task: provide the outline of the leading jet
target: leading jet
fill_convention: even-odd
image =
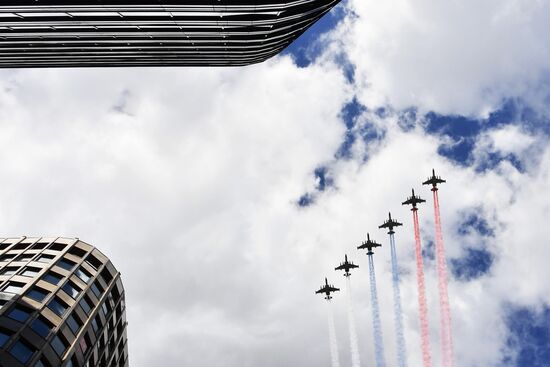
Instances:
[[[377,247],[381,247],[381,244],[378,243],[370,239],[370,237],[368,233],[367,234],[367,241],[364,241],[361,245],[356,248],[359,249],[367,249],[367,255],[372,255],[374,254],[372,250],[373,248]]]
[[[321,287],[318,291],[314,292],[317,294],[321,294],[324,293],[326,294],[325,299],[328,300],[332,299],[331,295],[330,297],[330,293],[332,293],[340,290],[340,289],[328,284],[328,281],[326,277],[325,280],[325,285]]]
[[[439,176],[437,176],[435,175],[435,171],[436,170],[432,169],[432,176],[428,178],[424,183],[423,181],[423,185],[432,185],[432,191],[436,191],[437,189],[437,184],[447,182]]]
[[[394,227],[402,226],[402,223],[396,221],[391,218],[391,213],[389,213],[389,219],[384,222],[383,224],[378,227],[381,228],[388,228],[389,230],[389,232],[387,233],[391,234],[395,233],[393,230]]]
[[[414,190],[413,188],[412,190],[412,196],[408,197],[407,200],[402,203],[402,205],[412,205],[412,210],[416,210],[416,208],[417,204],[425,202],[425,200],[420,198],[420,197],[415,195]]]
[[[335,268],[335,270],[343,270],[345,271],[344,275],[345,277],[349,277],[351,275],[349,271],[351,269],[360,267],[357,265],[353,264],[353,262],[348,262],[348,259],[346,254],[345,256],[345,261]]]

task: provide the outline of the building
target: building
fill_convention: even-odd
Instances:
[[[102,253],[92,246],[77,239],[59,238],[23,238],[0,238],[0,367],[7,367],[75,367],[79,366],[94,367],[117,367],[128,366],[128,361],[124,291],[119,273]]]
[[[194,0],[72,0],[1,0],[0,5],[0,68],[47,67],[156,66],[240,66],[261,62],[279,53],[341,0],[297,0],[293,1],[257,0],[218,0],[214,1]]]

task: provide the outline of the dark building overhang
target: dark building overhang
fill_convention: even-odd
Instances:
[[[1,0],[0,5],[0,68],[51,67],[181,66],[241,66],[261,62],[279,53],[341,0],[256,1],[252,0],[58,0]]]

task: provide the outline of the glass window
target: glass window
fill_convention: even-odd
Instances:
[[[17,267],[6,267],[1,271],[1,275],[5,275],[7,276],[15,274],[16,272],[19,268]]]
[[[48,243],[44,242],[40,242],[36,243],[33,247],[33,249],[42,249],[46,247]]]
[[[40,360],[33,366],[36,367],[45,367],[44,362],[43,364],[42,360]]]
[[[50,247],[50,249],[57,251],[63,251],[66,246],[65,244],[59,243],[53,243]]]
[[[53,328],[53,324],[52,326],[47,320],[40,316],[36,319],[35,319],[31,325],[31,327],[36,333],[45,338],[47,337]]]
[[[22,254],[18,256],[15,261],[27,261],[34,257],[36,255],[32,254]]]
[[[21,274],[21,275],[30,277],[34,277],[39,273],[41,269],[39,268],[30,267],[26,267],[24,271]]]
[[[86,298],[82,298],[82,301],[81,299],[80,304],[85,313],[88,314],[90,313],[91,309],[90,303],[88,302]]]
[[[36,301],[41,302],[44,300],[49,293],[41,288],[37,287],[35,287],[28,292],[27,291],[26,296]]]
[[[74,299],[76,299],[77,298],[80,291],[81,290],[77,288],[75,284],[71,282],[67,282],[62,288],[66,293]]]
[[[80,257],[83,257],[86,253],[87,252],[77,247],[72,247],[68,252],[73,255]]]
[[[101,297],[101,293],[99,289],[96,284],[98,282],[96,282],[91,285],[91,289],[95,296],[99,299]]]
[[[66,323],[73,332],[76,336],[80,328],[80,325],[72,315],[70,315],[67,319]]]
[[[56,285],[61,281],[62,277],[58,274],[57,273],[49,272],[49,273],[45,275],[42,279],[52,284]]]
[[[4,345],[9,339],[11,335],[12,334],[8,334],[8,333],[1,330],[0,331],[0,347],[3,347]]]
[[[57,335],[56,335],[50,343],[52,347],[57,354],[57,355],[61,357],[64,353],[67,347],[66,343]]]
[[[57,297],[53,298],[48,305],[48,308],[58,315],[61,316],[64,314],[68,307],[68,306]]]
[[[25,364],[28,362],[34,353],[34,351],[31,346],[22,340],[18,340],[12,347],[10,351],[10,354],[14,356],[14,357],[22,363]]]
[[[8,284],[6,288],[5,287],[4,292],[11,293],[20,294],[24,285],[23,283],[13,282],[8,282]]]
[[[91,255],[89,255],[86,259],[85,261],[90,265],[96,270],[100,269],[101,263],[95,256]]]
[[[21,322],[25,322],[28,318],[30,314],[30,311],[26,309],[17,306],[11,310],[8,314],[8,317]]]
[[[89,274],[84,270],[80,268],[78,269],[77,269],[75,273],[83,282],[87,283],[90,279],[90,274]]]
[[[41,254],[36,260],[36,261],[46,263],[50,263],[55,257],[54,255],[46,254]]]
[[[14,254],[6,254],[1,256],[0,257],[0,261],[9,261],[13,259],[16,255]]]
[[[61,259],[57,264],[57,266],[69,271],[73,269],[76,264],[73,262],[67,259]]]
[[[92,321],[92,327],[95,334],[97,334],[97,333],[99,329],[98,320],[97,322],[98,317],[96,316]]]

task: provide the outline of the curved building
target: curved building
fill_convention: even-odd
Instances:
[[[119,273],[102,253],[92,246],[77,239],[59,238],[22,238],[0,239],[0,367],[75,367],[79,366],[94,367],[119,367],[128,366],[128,361],[124,291]]]
[[[297,0],[293,1],[271,0],[60,0],[1,0],[0,5],[0,68],[47,67],[156,66],[240,66],[261,62],[279,53],[341,0]]]

